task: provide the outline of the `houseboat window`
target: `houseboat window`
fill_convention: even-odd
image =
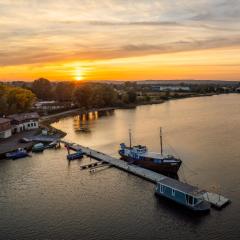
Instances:
[[[189,196],[189,204],[192,205],[193,203],[193,197],[191,196]]]
[[[192,205],[193,205],[193,197],[189,195],[186,195],[186,200],[187,204]]]
[[[172,196],[175,196],[175,191],[176,190],[172,189]]]
[[[162,185],[160,185],[160,192],[163,193],[164,193],[164,186]]]

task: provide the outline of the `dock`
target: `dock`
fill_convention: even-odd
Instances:
[[[74,151],[78,151],[80,150],[87,156],[108,164],[125,171],[145,179],[154,183],[161,181],[166,178],[170,178],[166,176],[155,172],[126,162],[106,154],[84,146],[72,143],[69,143],[65,141],[60,141],[60,142],[65,144],[70,149]],[[208,202],[214,207],[218,209],[220,209],[230,203],[230,200],[218,194],[206,191],[205,190],[205,194],[203,196],[204,200]]]
[[[209,202],[212,206],[218,209],[220,209],[227,205],[230,201],[230,200],[222,196],[222,195],[210,192],[207,192],[203,194],[204,200]]]
[[[102,167],[108,165],[108,163],[106,162],[95,162],[93,163],[82,165],[80,167],[81,170],[95,168]]]

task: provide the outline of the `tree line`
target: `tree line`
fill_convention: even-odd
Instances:
[[[5,85],[0,85],[0,114],[1,116],[14,113],[18,113],[27,111],[31,108],[33,103],[36,99],[35,94],[33,94],[31,90],[26,89],[18,87],[9,86]]]
[[[36,100],[44,101],[53,100],[64,103],[73,103],[75,107],[86,108],[84,109],[107,107],[119,107],[137,103],[136,85],[127,83],[122,88],[113,84],[96,83],[72,82],[51,82],[45,78],[41,78],[36,80],[29,86],[16,87],[4,84],[0,85],[0,116],[15,113],[26,112],[30,110]]]
[[[132,89],[128,89],[128,90],[121,93],[111,84],[96,83],[89,83],[65,82],[61,82],[55,83],[43,78],[34,81],[32,85],[31,89],[38,99],[45,100],[55,100],[61,102],[71,102],[75,104],[75,106],[85,108],[99,107],[122,106],[120,105],[135,103],[137,98],[136,92]]]

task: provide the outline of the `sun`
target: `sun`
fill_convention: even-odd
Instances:
[[[83,80],[83,73],[82,69],[78,68],[76,69],[75,70],[74,77],[76,81],[80,81]]]

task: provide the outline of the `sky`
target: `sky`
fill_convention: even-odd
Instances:
[[[144,80],[179,79],[240,80],[240,0],[129,0],[8,0],[0,0],[0,81],[23,80],[30,81],[42,77],[52,80]]]

